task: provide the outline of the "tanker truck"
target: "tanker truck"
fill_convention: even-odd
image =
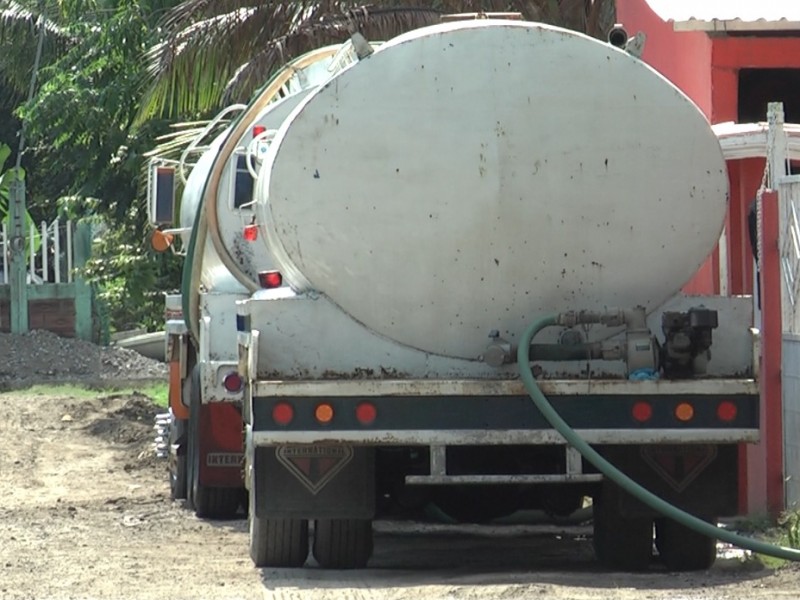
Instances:
[[[242,475],[243,444],[241,411],[243,382],[237,371],[237,347],[235,323],[235,300],[249,297],[248,287],[236,279],[256,279],[258,269],[274,264],[267,248],[247,241],[254,232],[253,190],[256,172],[276,128],[307,93],[358,57],[352,42],[323,47],[303,55],[280,69],[259,94],[257,110],[243,114],[248,105],[233,105],[225,108],[187,144],[178,161],[159,154],[150,158],[148,173],[148,202],[150,221],[154,228],[151,244],[157,250],[171,249],[187,256],[181,294],[166,295],[165,317],[166,355],[169,366],[169,413],[159,417],[157,445],[168,456],[171,498],[184,499],[200,518],[227,518],[237,514],[244,491]],[[216,247],[222,247],[230,264],[224,264]],[[208,236],[207,217],[213,219],[213,235]]]
[[[613,568],[644,569],[657,555],[670,570],[705,569],[715,561],[715,542],[657,514],[604,477],[558,434],[532,403],[520,379],[519,368],[531,368],[543,393],[572,428],[614,465],[666,500],[708,521],[737,512],[740,446],[758,439],[758,393],[755,379],[751,297],[683,296],[680,291],[718,244],[727,208],[727,170],[718,142],[702,113],[684,94],[625,48],[554,27],[521,21],[487,19],[450,22],[416,30],[388,41],[307,94],[275,130],[257,175],[253,226],[269,256],[243,284],[257,289],[237,302],[238,374],[244,382],[245,486],[248,491],[249,551],[256,566],[301,567],[311,553],[322,568],[355,568],[367,565],[372,551],[372,520],[433,503],[457,521],[484,521],[531,507],[566,516],[592,498],[597,559]],[[530,364],[516,364],[516,348],[526,327],[546,316],[553,323],[530,344]]]

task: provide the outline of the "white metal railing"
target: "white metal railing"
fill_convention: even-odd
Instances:
[[[57,219],[49,223],[43,221],[38,227],[31,223],[27,237],[26,260],[27,282],[31,284],[60,283],[71,283],[73,279],[74,256],[72,239],[73,229],[72,220],[61,221]],[[2,284],[8,283],[11,269],[10,258],[10,233],[7,223],[3,222],[0,228],[0,263],[2,263]]]
[[[781,208],[780,215],[780,253],[781,269],[784,283],[783,320],[783,330],[792,333],[800,333],[800,272],[800,176],[794,175],[781,178],[778,182],[779,196]]]

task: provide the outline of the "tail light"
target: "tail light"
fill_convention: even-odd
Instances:
[[[255,241],[258,237],[258,224],[250,224],[244,226],[243,233],[243,237],[245,241],[251,242]]]
[[[653,410],[651,405],[647,402],[643,401],[637,401],[632,408],[632,415],[635,420],[641,423],[643,423],[651,419],[653,414]]]
[[[231,393],[235,393],[241,391],[243,387],[243,380],[241,376],[236,372],[229,372],[223,379],[223,385],[226,390]]]
[[[272,417],[274,422],[279,425],[288,425],[294,419],[294,410],[291,405],[285,402],[280,402],[275,405],[272,410]]]
[[[730,401],[721,401],[717,408],[717,416],[721,421],[728,422],[734,421],[736,418],[738,413],[738,409],[735,403]]]
[[[374,422],[377,416],[377,411],[375,406],[369,402],[361,402],[356,408],[356,419],[363,425],[369,425]]]
[[[280,287],[282,284],[282,274],[276,270],[258,272],[259,283],[263,289],[272,289]]]
[[[257,137],[266,131],[266,127],[262,125],[255,125],[257,126],[253,126],[252,131],[253,138]]]

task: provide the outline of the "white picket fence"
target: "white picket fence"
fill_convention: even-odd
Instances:
[[[73,224],[71,220],[61,221],[57,219],[49,223],[43,221],[38,228],[32,224],[27,238],[26,262],[27,278],[29,284],[61,283],[71,283],[73,279]],[[2,251],[0,258],[2,265],[2,278],[0,284],[8,283],[11,266],[10,261],[10,236],[7,223],[3,222],[0,231],[0,247]],[[37,242],[30,243],[38,238],[40,243],[37,250]]]

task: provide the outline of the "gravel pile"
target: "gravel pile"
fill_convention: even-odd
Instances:
[[[35,330],[25,334],[10,334],[0,333],[0,389],[19,388],[38,383],[78,382],[89,384],[96,384],[148,380],[165,380],[168,371],[165,365],[125,348],[100,346],[81,340],[60,337],[51,332]]]

